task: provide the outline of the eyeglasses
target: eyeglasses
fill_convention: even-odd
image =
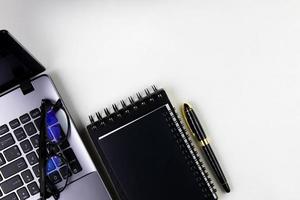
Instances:
[[[39,160],[40,182],[40,196],[41,200],[44,200],[52,196],[55,199],[59,199],[60,194],[66,187],[68,183],[69,177],[71,175],[69,163],[65,156],[63,155],[62,150],[62,146],[64,146],[70,134],[70,119],[60,99],[54,103],[47,99],[43,99],[41,106],[41,116],[42,120],[40,129],[39,144]],[[60,168],[61,174],[64,174],[64,180],[58,184],[54,173],[52,173],[56,168]],[[66,134],[62,131],[65,130]]]

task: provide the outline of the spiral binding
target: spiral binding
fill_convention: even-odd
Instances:
[[[211,179],[207,176],[209,176],[204,165],[200,160],[200,158],[198,152],[196,151],[194,146],[191,140],[189,134],[188,136],[187,131],[185,128],[181,119],[182,118],[179,118],[175,108],[172,109],[175,111],[175,114],[169,106],[167,106],[169,113],[173,123],[178,131],[181,138],[181,140],[177,140],[180,146],[184,147],[182,148],[187,148],[189,152],[192,157],[190,158],[194,161],[192,162],[188,162],[192,170],[194,170],[194,173],[198,182],[198,184],[202,184],[200,182],[201,179],[197,174],[199,170],[201,174],[209,188],[209,189],[214,196],[215,200],[217,198],[216,193],[217,190],[215,189]],[[186,151],[182,151],[184,154],[188,153]],[[195,164],[193,163],[195,163],[197,167],[193,166],[191,166]],[[187,157],[190,157],[186,155],[184,155]],[[177,119],[179,119],[179,123],[178,121]]]
[[[126,99],[127,100],[122,100],[118,103],[112,104],[110,108],[104,108],[102,114],[101,112],[97,112],[93,115],[89,116],[90,123],[93,124],[97,121],[100,121],[103,125],[104,123],[102,119],[107,118],[111,121],[115,120],[111,116],[116,113],[117,117],[121,117],[120,111],[122,110],[126,113],[130,112],[128,108],[130,106],[135,110],[139,109],[138,108],[137,103],[140,103],[142,106],[145,105],[144,99],[149,96],[149,101],[153,103],[154,99],[152,95],[158,91],[157,87],[154,84],[151,88],[147,88],[142,92],[137,92],[135,96],[131,96]],[[158,94],[157,98],[161,98],[161,94]]]

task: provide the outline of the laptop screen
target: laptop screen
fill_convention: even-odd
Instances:
[[[19,84],[23,81],[31,78],[44,71],[44,67],[25,50],[7,31],[1,29],[0,34],[0,93],[1,93]]]

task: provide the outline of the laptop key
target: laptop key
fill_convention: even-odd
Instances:
[[[1,126],[0,127],[0,135],[4,135],[3,134],[8,132],[9,130],[8,126],[7,125],[3,125]]]
[[[28,199],[30,196],[26,188],[24,187],[23,187],[19,189],[18,188],[17,192],[19,199],[22,200]]]
[[[28,139],[20,143],[20,145],[24,153],[26,153],[32,150],[33,149],[31,144],[30,143]]]
[[[52,158],[56,166],[59,167],[65,164],[64,160],[61,158],[63,156],[61,154],[57,154],[60,156],[53,156]]]
[[[1,137],[0,140],[0,151],[14,144],[15,142],[10,132],[9,134],[7,134]]]
[[[41,122],[41,118],[38,118],[34,120],[34,122],[38,130],[40,131]]]
[[[24,124],[30,121],[32,119],[30,117],[27,113],[23,115],[19,118],[22,124]]]
[[[30,138],[32,144],[36,149],[39,145],[39,135],[37,134],[35,135]]]
[[[76,158],[75,154],[71,148],[68,149],[64,151],[63,152],[64,156],[66,157],[67,161],[72,162],[74,160],[76,160]]]
[[[8,164],[0,169],[0,171],[1,171],[4,178],[7,178],[27,168],[27,165],[23,157],[20,158]]]
[[[48,148],[48,152],[49,150],[50,154],[58,154],[60,151],[61,150],[57,147],[59,146],[53,145],[50,146],[49,144]]]
[[[36,133],[37,131],[32,122],[29,123],[25,125],[24,124],[24,128],[28,136],[30,136]]]
[[[50,158],[47,162],[47,173],[51,172],[52,171],[56,168],[52,160]]]
[[[72,149],[70,148],[66,150],[62,153],[64,154],[66,158],[69,163],[71,169],[73,173],[74,174],[75,174],[81,171],[82,169],[82,168],[75,155]]]
[[[2,153],[0,153],[0,166],[4,165],[6,162]]]
[[[21,173],[21,175],[25,183],[28,183],[33,180],[33,176],[29,169]]]
[[[48,112],[47,113],[47,118],[46,116],[47,125],[50,126],[58,122],[58,120],[56,116],[56,113],[52,110]]]
[[[17,145],[16,145],[12,147],[11,147],[3,152],[4,155],[7,160],[7,161],[11,161],[20,156],[21,156],[21,153]]]
[[[34,173],[37,178],[41,177],[40,176],[39,165],[38,164],[36,165],[32,168]]]
[[[65,165],[66,166],[64,166],[58,170],[60,171],[62,177],[65,179],[69,176],[70,177],[71,176],[71,172],[69,168]]]
[[[14,134],[18,141],[20,141],[26,138],[26,135],[24,129],[20,127],[21,128],[19,128],[15,130],[14,129]]]
[[[60,124],[57,124],[55,125],[50,128],[54,138],[56,141],[62,141],[65,137],[65,135]]]
[[[30,110],[30,114],[33,119],[39,117],[41,114],[39,109],[37,108],[35,109],[31,111]]]
[[[48,127],[47,130],[47,138],[49,141],[53,141],[54,139],[53,135],[52,135],[50,127]]]
[[[12,193],[2,198],[1,200],[18,200],[17,195],[14,193]]]
[[[60,148],[63,150],[67,149],[70,145],[68,141],[69,140],[64,140],[64,141],[61,145],[60,143]]]
[[[31,182],[33,183],[28,184],[28,186],[27,186],[29,191],[31,195],[34,195],[38,193],[39,192],[39,188],[36,182]]]
[[[14,129],[20,126],[20,123],[18,119],[15,119],[11,121],[10,120],[9,124],[12,129]]]
[[[56,184],[62,181],[62,179],[58,172],[56,171],[53,172],[48,175],[48,176],[51,181],[55,184]]]
[[[1,187],[3,192],[6,194],[22,186],[23,184],[23,183],[19,175],[17,175],[13,177],[0,184]]]
[[[82,170],[82,168],[78,161],[76,160],[75,162],[71,162],[70,164],[70,168],[71,168],[73,174],[76,174]]]
[[[33,165],[37,163],[38,161],[38,157],[37,157],[35,152],[32,152],[28,154],[27,153],[26,157],[30,165]]]

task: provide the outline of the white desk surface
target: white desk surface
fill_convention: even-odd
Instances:
[[[232,191],[229,195],[218,191],[221,200],[267,200],[300,200],[299,188],[300,172],[300,14],[300,2],[295,0],[278,1],[258,0],[254,1],[236,0],[223,1],[219,0],[208,1],[198,0],[114,0],[88,1],[84,0],[64,1],[31,1],[0,0],[0,29],[7,29],[31,52],[47,67],[47,73],[51,75],[67,104],[77,124],[87,126],[89,114],[150,85],[155,84],[166,89],[176,106],[185,101],[190,101],[196,109],[232,187]]]

